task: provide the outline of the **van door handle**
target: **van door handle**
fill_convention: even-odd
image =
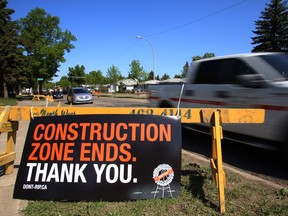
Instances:
[[[214,94],[215,97],[218,98],[230,98],[231,97],[229,93],[226,91],[215,91]]]

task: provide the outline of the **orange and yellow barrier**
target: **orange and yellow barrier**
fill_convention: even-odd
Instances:
[[[101,96],[101,92],[92,92],[92,95],[96,95],[94,96],[100,97]]]
[[[172,116],[178,116],[181,120],[182,123],[203,123],[210,124],[212,139],[212,155],[210,161],[212,172],[212,178],[217,184],[219,195],[219,205],[221,213],[225,213],[225,173],[223,169],[222,159],[221,140],[223,138],[223,134],[221,124],[232,123],[264,123],[265,111],[262,109],[212,109],[190,108],[183,108],[179,109],[173,108],[117,108],[77,107],[36,107],[0,106],[0,133],[6,132],[7,134],[6,152],[0,154],[0,166],[6,165],[5,175],[13,172],[14,165],[14,161],[16,157],[15,149],[16,139],[16,132],[18,129],[19,121],[24,120],[30,120],[35,117],[70,115],[91,114],[112,114],[149,115]]]
[[[39,100],[43,99],[50,102],[54,102],[53,96],[46,95],[48,96],[42,95],[33,95],[33,96],[32,100],[35,101],[39,101]]]

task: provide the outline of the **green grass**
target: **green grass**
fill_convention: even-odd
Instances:
[[[15,98],[11,98],[5,99],[7,98],[0,97],[0,106],[13,106],[17,105],[17,100],[19,99]]]
[[[218,191],[215,183],[211,181],[211,173],[209,165],[202,162],[195,161],[189,156],[183,154],[182,159],[181,190],[181,194],[178,198],[156,199],[116,202],[94,201],[69,202],[49,201],[29,201],[27,208],[23,212],[24,215],[95,215],[120,216],[124,215],[135,216],[141,215],[148,216],[193,215],[220,215],[219,210]],[[227,181],[225,190],[226,210],[226,215],[288,215],[288,194],[285,188],[278,190],[266,184],[246,179],[234,173],[226,172]]]

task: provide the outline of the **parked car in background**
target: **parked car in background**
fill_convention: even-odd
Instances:
[[[91,93],[87,88],[81,87],[74,87],[70,89],[69,90],[67,96],[67,102],[70,103],[74,104],[81,103],[93,103],[93,98]]]
[[[63,92],[61,91],[55,91],[52,93],[53,99],[63,99]]]

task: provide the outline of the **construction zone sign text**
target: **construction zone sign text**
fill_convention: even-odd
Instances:
[[[38,117],[31,121],[27,136],[14,192],[14,198],[26,199],[67,200],[112,200],[156,198],[157,192],[153,170],[160,164],[169,164],[171,178],[169,197],[176,196],[180,193],[181,139],[181,125],[180,121],[168,117],[152,116],[112,115],[74,115],[72,116],[60,116]],[[161,174],[156,173],[157,178],[167,178],[167,175],[162,175],[168,170],[161,170]]]

